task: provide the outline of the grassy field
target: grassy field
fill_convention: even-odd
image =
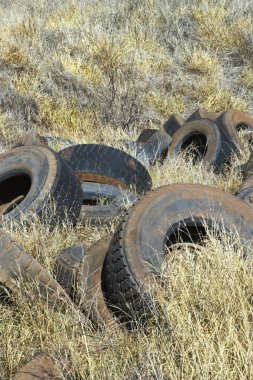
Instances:
[[[253,85],[253,5],[251,1],[223,0],[216,1],[128,0],[39,1],[0,0],[0,142],[4,149],[25,132],[35,127],[43,135],[59,136],[80,143],[101,143],[121,147],[120,138],[136,138],[141,130],[148,127],[157,128],[174,112],[188,117],[197,107],[205,107],[208,111],[219,112],[234,107],[253,115],[252,91]],[[163,274],[163,281],[155,286],[154,306],[156,311],[147,331],[127,332],[119,326],[96,330],[87,317],[76,310],[63,313],[59,310],[52,311],[43,303],[27,299],[17,293],[14,305],[0,305],[0,380],[11,380],[19,367],[34,357],[42,355],[51,356],[64,366],[62,379],[158,380],[211,379],[224,380],[253,379],[252,314],[252,275],[238,253],[233,252],[233,247],[211,238],[208,245],[203,251],[196,266],[187,261],[173,267],[171,271]],[[115,229],[117,220],[108,227],[90,227],[81,222],[74,228],[64,225],[52,229],[38,222],[21,229],[9,225],[5,228],[46,268],[53,273],[55,259],[61,250],[78,242],[87,241],[91,243]],[[251,149],[243,135],[244,148],[223,175],[217,175],[200,164],[194,165],[181,159],[162,166],[158,164],[151,171],[154,187],[175,182],[201,183],[215,186],[235,194],[243,180],[238,166],[247,161]]]

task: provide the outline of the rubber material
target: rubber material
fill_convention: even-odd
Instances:
[[[253,215],[248,206],[233,196],[216,188],[203,185],[176,184],[159,188],[149,193],[138,202],[133,207],[119,226],[112,240],[103,268],[103,289],[110,305],[122,322],[127,322],[130,328],[133,322],[145,323],[149,315],[152,304],[148,285],[153,275],[160,275],[161,266],[166,256],[167,246],[181,242],[188,242],[202,245],[206,224],[208,228],[216,227],[215,231],[226,232],[234,241],[234,236],[240,236],[241,244],[245,244],[245,255],[252,253]]]
[[[60,221],[66,218],[73,223],[76,221],[80,213],[82,202],[82,193],[80,184],[72,171],[56,152],[46,147],[40,146],[23,146],[12,150],[0,156],[0,205],[3,206],[14,199],[20,199],[15,208],[9,208],[2,217],[7,221],[14,219],[18,219],[25,213],[27,221],[32,218],[34,212],[40,217],[45,216],[47,223],[55,223],[55,221]],[[52,205],[53,203],[54,213],[52,214]]]
[[[220,169],[223,164],[227,161],[227,155],[225,155],[222,146],[223,143],[220,131],[216,124],[210,120],[204,119],[188,122],[176,132],[173,136],[171,144],[168,150],[168,159],[172,159],[176,158],[183,149],[182,148],[186,143],[186,147],[190,147],[191,142],[197,142],[197,150],[191,153],[196,154],[196,158],[199,158],[203,160],[203,164],[213,165],[216,169]]]
[[[206,111],[204,108],[199,108],[191,114],[187,119],[187,122],[195,120],[206,119],[210,120],[215,121],[219,115],[218,113],[214,113]]]
[[[163,128],[168,135],[173,136],[176,131],[186,123],[186,120],[182,117],[179,115],[175,114],[171,116],[170,117],[165,123],[164,122]]]
[[[22,146],[39,145],[49,147],[47,143],[47,141],[44,137],[39,135],[36,131],[37,130],[33,130],[29,132],[20,137],[11,147],[11,149],[13,149]]]
[[[83,194],[83,203],[80,216],[82,219],[86,220],[92,225],[93,225],[111,222],[113,218],[117,217],[126,211],[127,207],[133,204],[138,198],[132,193],[126,190],[121,189],[117,186],[100,184],[92,182],[82,182],[81,186]],[[106,204],[101,203],[106,201]],[[94,203],[94,205],[88,205],[90,204]]]
[[[118,149],[112,147],[94,144],[83,144],[66,148],[60,151],[61,156],[72,168],[79,180],[83,182],[94,182],[114,185],[123,188],[129,188],[134,187],[137,193],[141,194],[151,189],[152,183],[151,177],[146,169],[138,160],[126,153]]]
[[[244,169],[244,180],[237,194],[236,195],[240,200],[246,203],[250,206],[253,207],[253,153],[252,153]]]
[[[59,254],[56,260],[55,277],[57,281],[74,302],[78,302],[77,300],[76,287],[77,289],[76,282],[76,275],[81,263],[83,262],[86,252],[89,246],[89,244],[83,241],[82,245],[78,245],[69,247],[63,251]]]
[[[25,365],[21,368],[19,370],[14,377],[14,380],[61,380],[63,379],[62,374],[62,372],[57,369],[55,363],[52,359],[48,358],[36,358],[38,359],[34,359]]]
[[[142,145],[146,143],[157,131],[157,129],[146,129],[142,131],[138,137],[136,141],[137,144],[141,144]]]
[[[162,158],[167,152],[170,144],[172,140],[170,136],[163,130],[157,130],[149,139],[143,146],[142,148],[137,151],[137,159],[148,164],[153,164],[158,160],[162,159]]]
[[[19,286],[20,279],[23,282],[27,282],[33,284],[32,289],[35,295],[44,298],[49,301],[52,300],[52,304],[54,304],[56,300],[71,303],[69,298],[62,288],[44,268],[6,233],[0,228],[0,282],[6,287],[14,291],[15,292]]]

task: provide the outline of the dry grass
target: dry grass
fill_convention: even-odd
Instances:
[[[1,143],[6,147],[25,131],[35,126],[42,134],[62,137],[80,143],[102,143],[122,148],[121,138],[135,139],[142,127],[158,127],[174,112],[187,116],[199,106],[218,113],[232,107],[252,113],[253,59],[252,51],[253,7],[250,1],[243,3],[239,0],[196,1],[134,0],[129,1],[67,0],[50,2],[46,0],[19,2],[1,0],[0,5],[0,127]],[[64,314],[59,310],[50,310],[44,302],[25,299],[17,293],[14,305],[0,305],[0,379],[11,380],[17,368],[35,356],[47,354],[68,365],[69,370],[62,377],[66,379],[157,379],[161,380],[198,379],[253,379],[252,356],[252,277],[245,264],[229,245],[222,246],[220,242],[212,238],[195,265],[187,261],[164,274],[164,282],[155,289],[155,314],[148,331],[126,332],[119,327],[96,330],[85,315],[69,310]],[[38,222],[26,227],[5,226],[7,230],[47,269],[53,273],[55,259],[59,252],[70,245],[85,241],[94,242],[115,229],[117,220],[111,226],[92,228],[80,222],[76,227],[58,226],[52,229]],[[217,175],[200,164],[195,165],[180,158],[164,166],[158,164],[151,170],[154,186],[178,182],[202,183],[216,186],[232,193],[238,190],[243,178],[238,167],[249,159],[250,147],[242,135],[245,148],[223,175]],[[60,149],[62,143],[52,142],[53,148]]]

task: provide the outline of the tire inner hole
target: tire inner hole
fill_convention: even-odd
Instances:
[[[26,174],[17,174],[0,182],[0,215],[4,215],[8,213],[17,207],[23,200],[27,195],[30,190],[31,186],[31,178]]]
[[[108,196],[104,195],[99,196],[98,194],[98,196],[94,196],[90,198],[86,197],[83,200],[82,206],[104,206],[108,205],[113,202],[113,197]]]
[[[180,151],[183,151],[185,154],[185,158],[193,158],[193,162],[195,163],[197,161],[201,160],[205,156],[207,149],[207,139],[205,135],[200,133],[195,133],[188,136],[186,136],[185,140],[184,138],[180,147]]]
[[[205,227],[202,225],[199,226],[195,225],[187,225],[181,226],[181,225],[174,229],[174,230],[172,234],[166,238],[165,245],[166,249],[167,247],[167,252],[174,244],[185,243],[190,243],[203,246],[204,244],[205,246],[205,240],[207,236],[207,232]]]

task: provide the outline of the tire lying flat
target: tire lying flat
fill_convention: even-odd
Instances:
[[[213,166],[217,171],[221,170],[224,164],[230,161],[234,151],[228,143],[227,137],[222,133],[218,127],[213,121],[204,119],[188,122],[177,131],[173,136],[171,144],[168,150],[168,159],[173,159],[177,157],[182,150],[189,148],[191,143],[196,143],[197,147],[195,154],[197,158],[202,160],[203,164]]]
[[[53,150],[43,146],[24,146],[12,150],[0,156],[0,212],[4,220],[8,221],[14,219],[19,219],[21,215],[25,215],[28,221],[35,213],[40,217],[45,216],[48,223],[53,223],[67,218],[70,222],[74,223],[79,216],[82,203],[82,193],[80,184],[70,168],[66,164]],[[52,203],[54,208],[54,213],[52,213]]]
[[[216,188],[202,185],[176,184],[159,188],[149,193],[138,202],[133,207],[119,226],[113,238],[104,264],[102,277],[103,281],[103,288],[107,299],[113,310],[122,322],[128,322],[131,327],[131,322],[136,321],[143,323],[147,320],[151,300],[148,284],[153,274],[160,275],[161,266],[166,256],[166,251],[169,246],[177,243],[188,242],[202,245],[202,238],[206,232],[205,223],[209,229],[216,226],[216,231],[225,231],[233,239],[236,233],[241,239],[241,243],[246,245],[247,253],[252,252],[253,216],[248,207],[235,197]]]
[[[83,203],[80,216],[83,220],[87,220],[91,225],[101,224],[105,224],[111,222],[114,218],[118,217],[126,211],[127,207],[134,203],[138,199],[134,194],[127,190],[121,189],[117,186],[100,184],[92,182],[82,182],[81,186],[83,194]]]
[[[62,288],[44,268],[28,253],[7,234],[2,230],[0,230],[0,282],[6,287],[15,292],[19,286],[19,282],[32,283],[32,288],[31,288],[36,296],[40,296],[50,301],[52,298],[52,304],[54,304],[56,300],[66,303],[71,303],[69,298]]]
[[[82,182],[95,182],[104,184],[108,184],[120,187],[124,189],[135,188],[137,193],[141,194],[151,189],[152,183],[151,177],[143,165],[136,159],[130,155],[118,149],[108,146],[93,144],[82,144],[68,147],[60,151],[60,155],[74,171],[78,179]]]

